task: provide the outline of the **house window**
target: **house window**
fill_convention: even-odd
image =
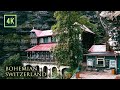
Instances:
[[[50,53],[48,52],[46,52],[46,59],[50,59]]]
[[[48,37],[48,42],[51,42],[51,37]]]
[[[43,43],[43,38],[40,38],[40,43]]]
[[[56,42],[56,37],[52,37],[52,42]]]
[[[37,39],[34,39],[34,44],[37,44]]]
[[[115,68],[116,66],[116,61],[114,60],[110,60],[109,65],[110,68]]]
[[[93,66],[93,60],[92,59],[88,59],[87,62],[87,66]]]
[[[97,58],[97,67],[105,67],[105,62],[104,58]]]
[[[44,39],[44,43],[48,43],[48,37],[45,37]]]

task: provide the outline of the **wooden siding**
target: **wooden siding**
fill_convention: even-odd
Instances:
[[[115,60],[117,59],[113,56],[105,56],[105,60],[104,58],[105,62],[105,68],[111,69],[109,67],[109,65],[110,60]],[[97,57],[95,56],[88,56],[87,55],[86,60],[89,59],[93,59],[93,67],[96,67],[97,59]],[[120,57],[119,60],[118,65],[120,69],[120,67]],[[120,72],[120,71],[119,69],[119,74]]]

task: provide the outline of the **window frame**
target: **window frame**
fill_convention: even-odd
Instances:
[[[96,62],[97,66],[98,67],[105,67],[105,58],[97,58],[97,64]],[[100,61],[103,61],[103,66],[99,66],[98,62]],[[101,59],[103,60],[98,60]]]
[[[93,68],[93,59],[87,59],[87,66],[92,66]],[[88,65],[88,61],[92,62],[92,65]]]
[[[52,38],[50,37],[48,37],[48,43],[51,43],[52,42]]]
[[[44,43],[48,43],[48,37],[44,37],[43,40]]]
[[[43,37],[39,39],[39,41],[40,43],[44,43],[44,41]]]
[[[116,68],[116,60],[110,60],[109,63],[109,68]],[[111,67],[111,62],[114,61],[115,65],[114,67]]]

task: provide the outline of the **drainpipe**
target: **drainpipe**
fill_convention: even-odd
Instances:
[[[118,53],[114,52],[115,53],[116,65],[116,75],[117,73],[117,65],[118,61],[116,60],[118,60],[116,54]]]
[[[119,69],[117,65],[118,65],[118,62],[119,58],[118,60],[119,56],[119,47],[120,43],[119,45],[118,35],[117,35],[118,47],[117,46],[118,53],[115,54],[118,54],[116,58],[116,64],[117,62],[116,69],[116,73],[118,70]],[[118,34],[118,33],[117,32],[117,34]],[[118,74],[119,73],[117,73],[117,74]]]

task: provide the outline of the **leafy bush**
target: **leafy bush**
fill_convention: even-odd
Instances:
[[[0,67],[0,79],[5,79],[5,71],[3,67],[1,65]]]
[[[7,59],[5,60],[3,64],[5,66],[3,67],[10,66],[21,66],[22,64],[21,60],[20,59],[20,54],[16,54],[12,56],[11,56]]]

